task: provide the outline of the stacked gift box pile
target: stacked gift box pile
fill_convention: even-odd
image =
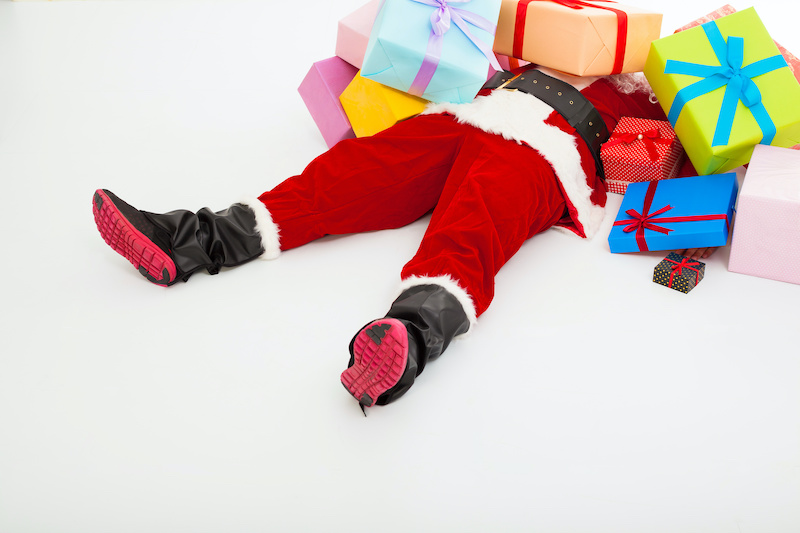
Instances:
[[[726,246],[736,210],[737,228],[732,240],[729,270],[800,284],[800,170],[800,151],[787,149],[800,144],[800,61],[774,41],[753,8],[737,11],[729,5],[690,23],[670,35],[661,38],[662,13],[605,0],[372,0],[339,21],[334,56],[314,63],[298,89],[329,148],[342,139],[372,135],[423,111],[429,102],[469,103],[496,70],[508,70],[529,62],[580,77],[643,71],[668,120],[623,117],[600,150],[608,191],[625,195],[607,241],[612,253],[674,250]],[[705,273],[705,265],[673,254],[655,266],[653,280],[686,293],[696,286]],[[750,162],[740,194],[734,170]]]

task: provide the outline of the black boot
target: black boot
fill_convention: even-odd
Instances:
[[[351,358],[347,369],[342,373],[341,380],[345,387],[363,406],[384,405],[393,402],[407,392],[428,362],[440,356],[455,336],[469,331],[470,322],[459,300],[442,286],[431,284],[414,286],[404,291],[394,302],[384,319],[375,320],[363,328],[350,343]]]
[[[93,199],[93,212],[98,229],[106,243],[129,260],[140,273],[153,283],[168,286],[180,280],[186,281],[195,271],[204,268],[211,274],[217,274],[222,266],[235,266],[256,258],[264,252],[254,212],[244,204],[235,204],[227,209],[217,212],[204,208],[195,213],[180,209],[162,215],[138,210],[120,199],[110,191],[103,189],[95,192]]]

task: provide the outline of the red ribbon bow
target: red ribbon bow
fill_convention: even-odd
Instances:
[[[622,70],[627,40],[628,21],[627,12],[609,6],[597,5],[581,0],[538,0],[541,1],[551,1],[572,9],[582,9],[585,7],[590,7],[612,11],[616,14],[617,20],[617,31],[615,57],[611,74],[620,74]],[[528,4],[535,0],[519,0],[516,13],[516,23],[513,44],[512,56],[522,58],[522,48],[524,37],[526,17]],[[614,0],[592,0],[592,2],[605,2],[616,3]]]
[[[647,150],[650,157],[651,161],[656,161],[659,155],[656,144],[671,144],[671,140],[662,138],[659,130],[656,128],[642,132],[630,132],[620,133],[614,132],[611,137],[606,143],[608,147],[623,143],[626,144],[631,144],[639,140],[643,142]]]
[[[682,261],[678,262],[668,258],[664,258],[669,262],[674,263],[671,267],[671,271],[668,288],[672,288],[675,275],[681,276],[683,268],[690,270],[695,271],[696,275],[696,280],[695,284],[699,283],[699,269],[692,267],[696,266],[700,266],[700,262],[690,262],[689,257],[682,257]]]
[[[625,212],[632,218],[615,221],[613,226],[628,225],[622,230],[627,233],[635,231],[639,251],[649,251],[645,237],[645,230],[648,229],[668,235],[673,229],[666,228],[655,224],[651,221],[658,220],[659,224],[691,221],[722,220],[728,221],[727,214],[666,217],[658,216],[673,208],[669,204],[654,212],[650,213],[652,203],[659,181],[650,181],[645,196],[642,214],[638,213],[635,209],[630,209]]]

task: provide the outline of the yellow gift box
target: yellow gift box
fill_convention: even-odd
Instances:
[[[386,129],[400,121],[421,113],[429,101],[381,84],[361,76],[359,71],[340,96],[340,101],[350,122],[356,137],[370,136]]]
[[[579,76],[602,75],[624,72],[639,72],[644,66],[651,42],[660,37],[662,14],[640,8],[602,0],[502,0],[493,50],[498,53],[517,58]]]
[[[747,163],[757,143],[791,147],[800,142],[800,86],[753,7],[652,42],[644,72],[698,174],[724,173]]]

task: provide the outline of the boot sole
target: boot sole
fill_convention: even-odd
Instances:
[[[135,227],[122,213],[107,194],[102,190],[96,190],[93,199],[93,214],[98,229],[105,242],[117,252],[130,261],[140,274],[153,283],[158,285],[167,286],[177,281],[177,269],[171,257]]]
[[[364,406],[371,407],[379,396],[397,384],[405,371],[408,359],[408,334],[404,325],[398,320],[389,318],[374,321],[361,330],[356,337],[353,348],[354,364],[342,373],[341,382],[350,393]]]

